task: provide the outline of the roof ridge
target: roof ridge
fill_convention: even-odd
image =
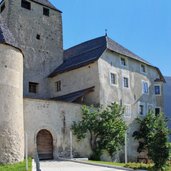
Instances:
[[[105,37],[107,36],[103,36],[95,38],[94,38],[80,43],[71,47],[67,49],[64,50],[67,51],[74,48],[78,46],[80,46],[89,42],[96,41],[94,40],[100,39]]]
[[[94,51],[96,49],[104,47],[105,46],[97,46],[93,48],[92,48],[89,50],[87,50],[81,53],[76,54],[78,55],[72,56],[70,57],[65,60],[64,61],[64,62],[68,60],[76,57],[87,53],[88,52]]]

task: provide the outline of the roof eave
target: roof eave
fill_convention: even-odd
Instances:
[[[55,73],[50,74],[48,77],[48,78],[52,78],[60,74],[71,71],[77,69],[81,68],[82,67],[86,66],[93,63],[97,61],[98,59],[94,60],[93,60],[83,64],[80,64],[80,66],[74,66],[69,68],[62,71],[59,71]]]
[[[59,12],[62,13],[62,11],[61,11],[55,7],[51,7],[42,3],[38,2],[34,0],[31,0],[31,1],[40,5],[42,5],[46,7]]]

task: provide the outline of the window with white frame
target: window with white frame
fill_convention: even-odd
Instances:
[[[121,65],[123,66],[127,66],[127,62],[126,58],[122,57],[121,56],[120,61]]]
[[[142,65],[141,63],[140,68],[141,73],[146,73],[146,67],[143,63]]]
[[[146,81],[142,81],[142,93],[144,94],[148,94],[149,92],[149,83]]]
[[[123,77],[123,87],[128,88],[129,88],[129,81],[128,77]]]
[[[110,75],[110,84],[113,85],[117,85],[117,75],[116,74],[111,72]]]
[[[154,87],[154,91],[155,95],[161,95],[161,86],[159,85],[155,85]]]
[[[152,104],[148,104],[148,112],[150,112],[154,110],[154,108]]]
[[[127,118],[131,118],[131,105],[125,105],[124,117]]]
[[[139,115],[141,116],[145,116],[146,113],[145,108],[145,104],[140,102],[139,105]]]

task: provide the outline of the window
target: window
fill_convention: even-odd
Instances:
[[[161,111],[162,110],[158,107],[156,107],[155,110],[155,115],[159,115]]]
[[[41,35],[37,34],[36,39],[40,40],[40,36]]]
[[[110,73],[110,81],[111,85],[116,85],[117,83],[117,78],[116,74],[112,73]]]
[[[3,11],[5,8],[5,3],[3,3],[1,7],[0,12],[4,12]]]
[[[125,105],[124,117],[127,118],[131,118],[131,106],[129,105]]]
[[[148,94],[149,92],[149,87],[148,82],[144,81],[142,81],[142,93],[144,94]]]
[[[25,0],[21,0],[21,7],[25,8],[26,9],[31,10],[31,3]]]
[[[145,116],[145,104],[144,103],[140,103],[139,106],[139,115],[141,116]]]
[[[141,63],[140,70],[142,73],[146,73],[146,66],[142,64]]]
[[[50,9],[49,11],[49,9],[44,7],[43,10],[43,15],[48,16],[49,16]]]
[[[61,81],[57,81],[56,84],[56,90],[57,92],[61,91]]]
[[[148,112],[154,111],[153,106],[152,104],[148,104]]]
[[[37,93],[38,91],[38,83],[30,82],[29,83],[29,92],[32,93]]]
[[[129,88],[129,84],[128,79],[129,78],[125,77],[123,79],[123,85],[125,88]]]
[[[126,59],[125,58],[121,58],[121,65],[123,66],[127,66]]]
[[[159,85],[155,85],[154,87],[155,95],[161,95],[161,86]]]

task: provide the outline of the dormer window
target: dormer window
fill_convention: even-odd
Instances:
[[[125,58],[121,57],[120,61],[122,66],[127,66],[127,62]]]
[[[21,0],[21,7],[26,9],[31,10],[31,3],[25,0]]]
[[[0,12],[3,12],[5,8],[5,3],[3,3],[0,9]]]
[[[141,73],[146,73],[146,66],[145,65],[141,64],[140,69]]]
[[[48,16],[49,16],[50,10],[47,8],[43,7],[43,15]]]

